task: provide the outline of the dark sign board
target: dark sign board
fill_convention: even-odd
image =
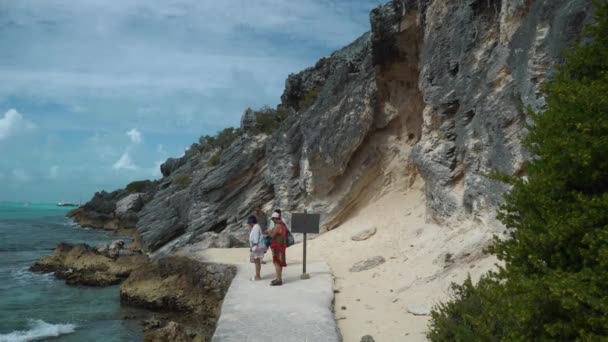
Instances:
[[[320,214],[311,214],[297,213],[293,213],[291,220],[291,231],[295,233],[308,233],[319,234]]]

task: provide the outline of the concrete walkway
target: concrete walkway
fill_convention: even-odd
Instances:
[[[336,342],[340,341],[334,316],[331,310],[333,297],[332,277],[328,267],[324,262],[309,263],[307,267],[310,279],[300,281],[302,266],[300,262],[292,263],[285,269],[283,277],[284,282],[283,286],[272,287],[268,285],[274,277],[273,265],[269,262],[262,266],[263,281],[249,281],[254,272],[252,264],[237,264],[238,272],[230,287],[223,304],[222,311],[212,342],[297,342]]]

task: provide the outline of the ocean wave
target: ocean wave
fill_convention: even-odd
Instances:
[[[31,341],[51,337],[56,337],[61,335],[73,333],[76,329],[76,325],[72,324],[52,324],[39,320],[29,320],[28,324],[29,330],[16,331],[6,334],[0,334],[0,342],[22,342]]]
[[[13,279],[19,283],[24,284],[31,284],[32,281],[37,282],[41,282],[46,283],[54,281],[53,273],[35,273],[30,271],[28,267],[22,267],[18,268],[9,269],[9,273],[12,279]]]

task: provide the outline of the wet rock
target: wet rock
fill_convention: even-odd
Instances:
[[[123,303],[157,310],[200,313],[214,309],[212,300],[221,301],[231,282],[236,273],[236,267],[218,264],[206,264],[182,257],[169,257],[161,259],[157,262],[148,264],[135,270],[121,286],[120,295]]]
[[[171,257],[161,259],[135,270],[121,286],[120,293],[122,303],[164,312],[170,321],[166,323],[156,324],[146,332],[146,340],[154,340],[154,338],[171,338],[167,340],[191,341],[199,339],[204,342],[211,339],[218,318],[223,299],[233,278],[236,274],[236,268],[232,266],[216,264],[206,264],[182,257]]]
[[[196,333],[190,332],[188,328],[183,325],[173,321],[170,321],[161,327],[149,328],[144,332],[144,342],[168,341],[175,342],[183,342],[204,341],[204,339],[197,337]]]
[[[355,263],[350,269],[350,272],[359,272],[372,269],[384,263],[385,263],[385,259],[381,256],[374,256],[376,257],[369,258],[365,260]]]
[[[109,246],[109,249],[114,250],[119,250],[123,248],[125,244],[126,243],[122,240],[115,240],[111,242]]]
[[[376,234],[378,228],[374,227],[370,227],[372,228],[369,228],[359,232],[351,237],[351,240],[356,241],[361,241],[369,239],[371,237]]]
[[[145,320],[142,324],[145,330],[157,328],[161,326],[162,325],[162,321],[155,317],[152,317],[152,318]]]
[[[121,256],[113,257],[111,251],[101,252],[98,249],[85,244],[74,244],[60,243],[51,255],[42,258],[31,266],[30,270],[34,272],[54,273],[57,278],[65,280],[67,284],[72,285],[99,286],[107,286],[117,284],[123,280],[135,269],[140,267],[148,262],[148,256],[139,253],[126,256]]]

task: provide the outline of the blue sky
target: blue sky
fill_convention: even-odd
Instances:
[[[287,75],[314,64],[316,60],[347,44],[369,29],[368,12],[384,1],[378,0],[119,0],[0,0],[0,155],[0,200],[33,201],[87,200],[98,190],[113,190],[133,180],[159,178],[159,164],[169,157],[182,155],[185,148],[204,134],[211,134],[224,127],[238,125],[241,113],[247,106],[277,105]]]

